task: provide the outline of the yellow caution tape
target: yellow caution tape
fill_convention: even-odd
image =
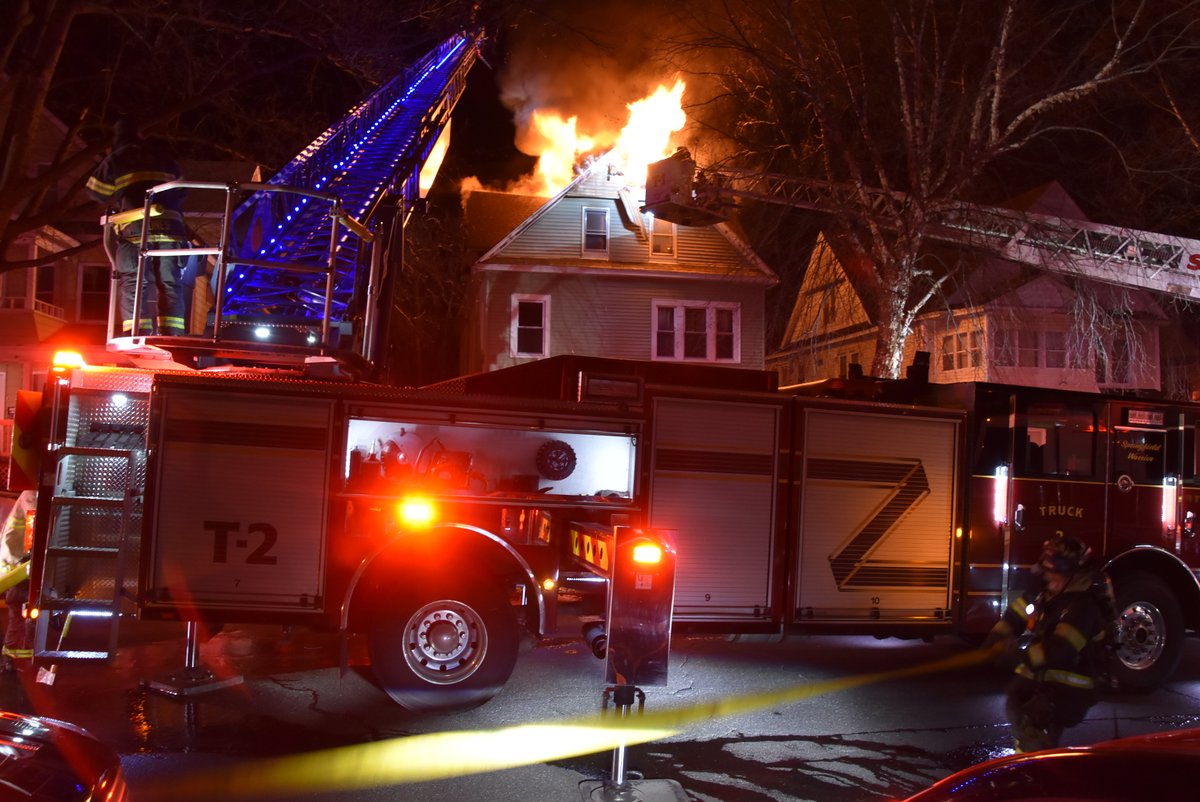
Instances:
[[[679,734],[686,726],[716,717],[741,714],[860,686],[971,666],[990,659],[990,651],[978,650],[908,668],[804,684],[780,691],[752,694],[624,718],[594,716],[570,722],[529,724],[488,731],[466,731],[425,734],[260,761],[155,783],[137,796],[139,800],[169,799],[175,802],[192,799],[295,798],[329,791],[359,789],[444,779],[552,761],[658,740]]]

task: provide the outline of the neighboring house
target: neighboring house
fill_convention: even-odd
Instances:
[[[34,268],[23,268],[0,274],[0,488],[6,471],[10,428],[18,390],[41,390],[56,350],[77,350],[89,364],[116,364],[124,360],[107,349],[110,316],[116,312],[111,303],[112,267],[104,251],[99,247]],[[59,253],[99,238],[102,209],[97,203],[80,218],[55,226],[47,225],[18,239],[5,256],[11,260],[28,260]],[[184,204],[189,230],[198,241],[217,241],[224,204],[224,193],[192,191]],[[261,173],[252,165],[205,162],[183,162],[186,179],[219,183],[257,181]],[[50,164],[68,131],[66,126],[51,114],[45,112],[37,135],[35,161],[39,165]],[[201,278],[192,312],[192,331],[202,331],[207,310],[207,279]],[[65,179],[55,191],[67,192],[72,182]]]
[[[585,168],[572,184],[549,200],[482,192],[471,193],[465,201],[465,221],[473,242],[487,242],[487,250],[472,266],[462,364],[466,372],[489,371],[562,353],[636,359],[710,363],[760,369],[764,366],[764,294],[778,279],[730,226],[681,227],[639,212],[645,188],[629,186],[604,156]]]
[[[1081,390],[1157,390],[1161,389],[1160,334],[1168,319],[1152,292],[1094,284],[1089,286],[1090,299],[1079,295],[1066,278],[1031,266],[976,254],[957,254],[968,260],[962,280],[918,317],[906,344],[905,364],[910,363],[918,350],[931,353],[930,381],[938,382],[978,380]],[[869,371],[875,352],[876,324],[859,292],[857,278],[873,268],[843,243],[823,233],[812,253],[781,346],[767,357],[767,366],[778,371],[781,385],[848,375],[852,363]],[[1078,220],[1087,219],[1060,186],[1052,183],[1006,204],[1010,208]],[[1098,339],[1082,334],[1074,320],[1090,305],[1123,310],[1128,323]]]
[[[103,251],[98,249],[35,268],[21,268],[0,274],[0,418],[11,419],[18,390],[41,389],[55,350],[70,348],[84,353],[85,358],[100,362],[105,356],[105,337],[109,306],[110,265]],[[19,237],[4,255],[10,261],[30,260],[64,252],[95,236],[100,209],[89,219],[42,227]],[[43,113],[34,146],[33,169],[38,170],[53,162],[69,129],[50,113]],[[68,191],[72,182],[68,177],[51,189],[46,201],[54,202],[54,193]],[[4,458],[9,444],[6,438],[0,448],[0,473],[8,468]]]

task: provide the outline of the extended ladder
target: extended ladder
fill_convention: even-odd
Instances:
[[[930,205],[928,235],[935,239],[975,248],[1030,266],[1123,287],[1134,287],[1200,300],[1200,241],[1160,234],[995,207],[957,202]],[[733,169],[698,171],[688,152],[682,151],[649,167],[645,211],[684,225],[706,225],[722,221],[733,197],[827,213],[866,214],[868,209],[881,219],[895,218],[906,202],[905,193],[814,180],[801,177]]]

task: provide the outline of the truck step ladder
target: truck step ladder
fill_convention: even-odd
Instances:
[[[112,404],[104,400],[108,394],[90,396],[84,391],[73,399],[71,415],[74,437],[54,452],[56,467],[39,596],[32,605],[38,609],[34,630],[33,657],[43,660],[110,660],[116,653],[122,603],[135,589],[126,585],[132,578],[126,569],[136,557],[140,524],[144,480],[145,426],[113,419]],[[146,404],[126,399],[125,403],[136,408]]]

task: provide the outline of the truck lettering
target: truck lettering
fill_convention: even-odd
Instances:
[[[1052,516],[1082,519],[1084,516],[1084,510],[1082,506],[1066,505],[1039,505],[1040,514],[1044,517]]]
[[[257,543],[245,560],[246,564],[261,565],[277,565],[277,557],[270,553],[278,541],[278,533],[275,527],[269,524],[260,522],[250,524],[247,528],[247,534],[261,536]],[[205,520],[204,528],[213,533],[213,563],[229,563],[230,535],[242,532],[240,522]],[[234,548],[243,550],[250,547],[251,538],[236,538],[233,542]]]

